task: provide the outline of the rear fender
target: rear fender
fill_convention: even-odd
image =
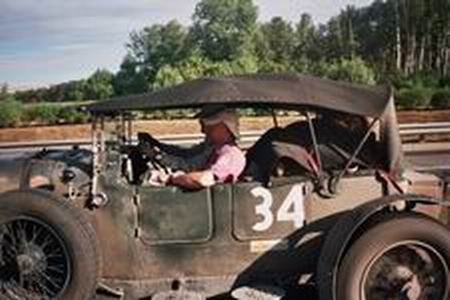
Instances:
[[[394,195],[380,198],[364,204],[350,211],[343,216],[328,233],[322,248],[316,272],[317,276],[317,282],[321,300],[332,300],[336,299],[335,292],[336,276],[338,268],[347,250],[353,241],[369,222],[376,221],[376,217],[381,215],[385,211],[417,210],[416,207],[429,206],[435,206],[443,208],[450,208],[450,201],[434,199],[429,197],[412,194],[406,194],[404,195]]]

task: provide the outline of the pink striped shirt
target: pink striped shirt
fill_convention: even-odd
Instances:
[[[210,160],[208,167],[212,172],[217,182],[222,183],[236,182],[239,178],[244,169],[246,164],[246,160],[244,152],[235,144],[225,144],[220,147],[216,148]]]

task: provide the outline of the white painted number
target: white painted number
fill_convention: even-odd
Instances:
[[[303,187],[302,185],[295,185],[284,200],[281,205],[276,214],[276,218],[278,222],[287,221],[293,221],[295,229],[302,227],[305,219],[305,213],[303,204],[304,200]],[[268,189],[261,187],[257,187],[251,190],[252,195],[257,198],[261,198],[262,202],[255,206],[255,210],[256,214],[261,216],[263,219],[252,227],[254,231],[264,231],[269,229],[274,224],[274,214],[272,213],[273,197],[271,193]]]
[[[277,213],[277,221],[293,221],[295,228],[299,228],[303,226],[304,218],[305,220],[305,215],[303,203],[303,187],[300,185],[295,185],[291,190],[286,198],[283,202],[280,208]]]
[[[271,211],[271,207],[273,203],[273,199],[272,195],[269,190],[262,187],[258,187],[251,190],[252,195],[257,198],[261,198],[262,202],[255,206],[255,211],[257,215],[261,215],[263,217],[262,221],[258,223],[253,226],[253,230],[258,231],[264,231],[268,229],[272,226],[274,219],[273,215]]]

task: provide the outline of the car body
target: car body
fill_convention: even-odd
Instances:
[[[86,235],[80,239],[91,240],[92,248],[84,248],[95,271],[84,279],[104,298],[145,299],[204,297],[240,297],[239,291],[247,289],[268,296],[296,293],[298,288],[311,286],[320,300],[365,299],[362,295],[349,297],[345,286],[354,285],[339,276],[340,272],[353,272],[345,258],[351,253],[357,258],[360,252],[352,253],[352,247],[371,230],[376,237],[376,229],[389,221],[415,224],[414,220],[423,218],[428,222],[435,222],[448,229],[449,179],[447,175],[423,174],[405,171],[403,156],[391,88],[385,87],[369,87],[293,74],[268,74],[199,79],[155,92],[96,103],[85,108],[93,115],[92,149],[74,149],[62,151],[41,151],[21,160],[4,163],[0,174],[3,196],[13,206],[14,197],[22,199],[34,194],[32,201],[39,202],[38,198],[51,198],[54,203],[61,203],[84,224]],[[200,190],[190,191],[171,186],[148,186],[132,179],[132,163],[122,147],[134,146],[131,111],[162,109],[197,108],[207,104],[223,104],[233,108],[248,107],[297,111],[305,130],[310,134],[309,152],[318,164],[316,173],[311,171],[300,149],[305,146],[288,139],[272,143],[277,162],[287,157],[287,164],[297,164],[303,171],[266,176],[264,180],[255,180],[251,176],[236,183],[220,184]],[[365,121],[365,130],[355,135],[357,142],[344,145],[339,153],[342,162],[335,164],[336,156],[328,155],[346,137],[327,126],[320,127],[320,116],[339,118],[345,115]],[[429,250],[441,274],[437,299],[447,299],[448,293],[448,240],[437,240],[435,250]],[[62,286],[59,294],[55,292],[50,298],[86,299],[93,294],[66,293]],[[76,260],[85,255],[69,249],[67,256],[77,273]],[[262,165],[269,164],[269,156],[264,151],[254,158]],[[41,218],[58,231],[59,225],[51,215]],[[35,214],[24,208],[24,215],[30,214],[39,219],[41,213]],[[66,229],[54,235],[68,236]],[[0,218],[0,224],[7,224],[8,218]],[[337,136],[332,147],[327,144]],[[73,277],[82,282],[83,276]],[[364,156],[367,146],[370,153]]]

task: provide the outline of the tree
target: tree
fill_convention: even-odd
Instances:
[[[373,70],[359,57],[356,57],[352,59],[342,59],[338,61],[331,63],[329,69],[327,70],[327,74],[323,74],[327,77],[334,80],[338,80],[369,85],[375,84],[375,75]]]
[[[323,56],[322,53],[322,47],[318,41],[319,39],[318,32],[312,20],[311,15],[307,14],[302,14],[299,21],[296,26],[295,31],[295,47],[293,57],[292,59],[296,70],[302,72],[308,72],[313,61],[320,61]]]
[[[87,96],[85,95],[86,93],[86,84],[87,86],[86,80],[78,80],[74,81],[70,81],[65,84],[64,85],[64,97],[63,101],[77,101],[86,100]]]
[[[450,2],[446,0],[376,0],[370,6],[359,9],[353,13],[352,21],[358,53],[371,63],[376,64],[382,72],[396,72],[403,75],[412,76],[419,72],[430,72],[444,76],[448,69],[449,52],[450,14]]]
[[[23,104],[15,100],[13,96],[10,93],[4,100],[0,102],[0,128],[14,126],[18,124],[21,120],[23,113]]]
[[[149,27],[145,27],[143,30],[131,33],[130,37],[130,41],[127,45],[128,54],[123,67],[128,68],[127,73],[131,73],[142,74],[146,77],[148,81],[152,82],[161,67],[168,64],[175,64],[189,56],[191,50],[187,46],[188,31],[176,21],[171,21],[164,25],[158,24]],[[130,69],[132,67],[136,68],[132,73]]]
[[[148,90],[148,81],[144,72],[139,70],[138,65],[130,55],[127,55],[124,59],[120,67],[120,69],[116,75],[113,80],[114,93],[117,95],[135,94],[144,92]]]
[[[8,87],[9,86],[5,83],[1,85],[0,90],[0,101],[5,100],[6,100],[9,94]]]
[[[294,31],[290,23],[287,22],[280,17],[275,17],[269,22],[261,25],[259,29],[259,37],[257,40],[256,52],[263,67],[264,71],[280,71],[287,70],[290,68],[294,53],[296,43]]]
[[[254,73],[258,71],[256,58],[252,55],[242,56],[240,58],[230,62],[226,61],[218,62],[213,62],[205,58],[198,54],[195,54],[188,59],[176,65],[167,65],[161,68],[156,77],[152,88],[157,89],[170,86],[178,83],[203,77],[210,77],[223,76],[235,74]]]
[[[359,12],[354,6],[348,6],[341,12],[340,19],[341,25],[343,29],[343,37],[344,43],[343,47],[344,57],[349,59],[353,59],[355,57],[358,46],[358,44],[355,38],[354,29],[354,23],[356,19]]]
[[[193,18],[193,26],[191,30],[194,41],[199,47],[205,57],[212,61],[232,61],[249,51],[252,52],[252,37],[256,29],[257,9],[252,0],[202,0],[197,4]]]
[[[97,100],[110,98],[114,94],[113,81],[114,75],[107,70],[103,69],[99,69],[93,73],[89,78],[86,83],[86,98],[93,100]]]

